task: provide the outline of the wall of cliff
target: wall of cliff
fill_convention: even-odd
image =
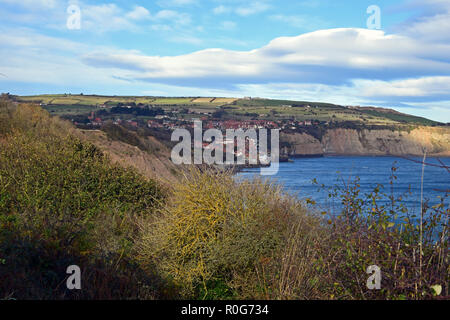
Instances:
[[[306,133],[297,133],[281,134],[282,145],[286,146],[283,150],[291,156],[343,155],[423,155],[423,150],[426,149],[429,155],[438,156],[450,156],[450,128],[446,127],[420,127],[409,131],[403,130],[373,130],[363,129],[361,130],[340,128],[327,130],[320,139]]]
[[[76,130],[77,136],[84,140],[93,143],[109,156],[113,163],[117,163],[125,167],[133,167],[139,171],[142,175],[152,179],[156,179],[162,183],[169,185],[178,180],[176,173],[179,168],[170,161],[170,151],[166,146],[156,139],[152,137],[147,137],[147,144],[152,145],[153,152],[148,152],[141,150],[137,147],[121,141],[113,140],[108,138],[106,133],[98,130]]]

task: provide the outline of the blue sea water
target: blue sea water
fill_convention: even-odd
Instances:
[[[383,191],[389,195],[391,191],[389,183],[391,174],[391,168],[394,166],[398,168],[396,172],[397,179],[394,184],[394,195],[397,197],[406,193],[410,190],[411,194],[402,201],[411,213],[420,213],[422,164],[396,157],[367,157],[345,156],[331,156],[321,158],[302,158],[294,159],[294,162],[280,163],[280,168],[278,174],[270,178],[283,185],[286,191],[297,196],[301,199],[310,198],[317,202],[319,209],[335,212],[343,208],[338,199],[329,198],[327,189],[336,185],[343,186],[344,182],[348,182],[356,177],[360,178],[361,193],[365,194],[371,192],[379,183],[385,186]],[[446,194],[442,191],[450,189],[450,173],[445,169],[432,166],[425,166],[423,189],[424,199],[428,199],[430,206],[439,203],[438,197]],[[247,169],[237,175],[239,179],[245,179],[259,174],[260,169]],[[427,158],[426,163],[441,165],[436,158]],[[450,158],[439,158],[446,166],[450,166]],[[325,185],[324,189],[311,182],[316,179],[319,185]],[[411,158],[419,162],[423,162],[421,158]],[[448,198],[446,204],[448,208]]]

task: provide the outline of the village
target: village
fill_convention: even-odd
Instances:
[[[123,107],[109,108],[109,111],[105,112],[106,108],[96,112],[92,111],[88,117],[79,117],[71,120],[76,126],[80,126],[96,128],[101,127],[107,122],[111,122],[115,125],[121,125],[133,128],[139,128],[146,127],[152,129],[172,130],[179,129],[192,129],[194,126],[193,120],[202,120],[204,129],[216,129],[220,130],[237,129],[278,129],[283,131],[288,130],[294,130],[316,126],[330,125],[330,121],[307,120],[303,121],[294,119],[239,119],[239,117],[233,117],[237,119],[223,119],[212,113],[194,111],[190,109],[183,112],[179,110],[171,111],[160,110],[157,114],[148,114],[138,115],[136,111],[139,107],[127,106]],[[120,112],[116,114],[117,108],[120,108]]]

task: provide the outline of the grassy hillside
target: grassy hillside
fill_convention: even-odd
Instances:
[[[44,109],[56,115],[72,115],[83,114],[93,111],[97,111],[101,105],[114,106],[120,103],[125,104],[138,103],[159,106],[166,110],[176,110],[182,108],[192,108],[200,112],[213,112],[223,107],[227,107],[227,112],[234,117],[243,117],[250,115],[257,118],[278,119],[295,119],[300,121],[311,120],[343,122],[358,122],[368,125],[377,125],[384,126],[388,125],[405,124],[433,125],[437,123],[424,118],[403,114],[392,110],[372,108],[351,108],[325,103],[301,101],[293,101],[262,99],[247,99],[203,97],[182,97],[178,98],[158,97],[141,97],[82,95],[42,95],[38,96],[27,96],[15,97],[16,101],[39,103],[45,104]]]
[[[138,231],[133,221],[154,213],[164,200],[165,190],[155,181],[146,179],[133,170],[114,165],[95,145],[77,139],[70,124],[51,117],[45,112],[33,106],[21,106],[17,109],[1,102],[0,107],[0,261],[0,298],[41,299],[56,299],[77,298],[96,299],[141,297],[152,298],[157,284],[151,273],[143,274],[132,256],[133,247],[132,242]],[[67,266],[77,264],[85,271],[84,291],[76,293],[70,292],[61,285]],[[138,281],[152,289],[145,292],[138,287]]]

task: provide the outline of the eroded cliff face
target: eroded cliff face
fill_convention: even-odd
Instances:
[[[109,139],[105,133],[101,131],[89,130],[77,130],[77,136],[81,139],[88,141],[94,144],[107,154],[108,154],[113,163],[117,163],[125,167],[135,167],[140,173],[149,178],[158,180],[164,184],[170,185],[179,178],[175,175],[177,167],[170,159],[170,150],[153,137],[149,137],[154,148],[158,150],[153,152],[145,152],[136,147],[123,142]]]
[[[437,128],[429,127],[422,127],[409,131],[374,130],[336,129],[331,129],[326,131],[321,140],[305,133],[285,134],[281,134],[281,139],[291,146],[286,151],[292,156],[341,155],[423,155],[423,150],[426,149],[429,155],[440,156],[450,156],[450,128],[441,127]]]
[[[321,142],[312,136],[305,133],[285,134],[282,133],[280,137],[281,140],[287,143],[287,144],[291,146],[282,151],[291,155],[300,156],[304,156],[323,155],[324,151]]]

